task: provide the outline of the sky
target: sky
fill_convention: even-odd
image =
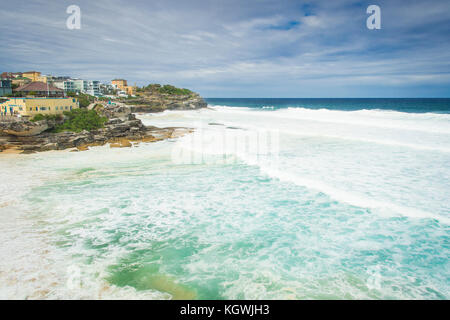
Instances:
[[[13,72],[35,70],[47,74],[74,77],[108,82],[115,78],[126,78],[130,84],[145,85],[152,83],[170,84],[191,89],[207,97],[450,97],[450,0],[418,1],[374,1],[328,0],[306,1],[272,0],[100,0],[93,1],[59,0],[1,0],[0,20],[3,21],[0,34],[0,71]],[[369,30],[365,24],[369,15],[366,10],[369,5],[378,5],[381,10],[381,29]],[[78,5],[81,11],[81,29],[67,29],[66,21],[70,15],[65,11],[69,5]]]

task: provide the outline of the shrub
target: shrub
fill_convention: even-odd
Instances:
[[[63,115],[60,114],[52,115],[37,114],[31,119],[29,120],[33,122],[44,120],[48,120],[61,121],[63,120]]]
[[[44,115],[40,114],[38,114],[34,116],[30,121],[34,122],[39,121],[46,119]]]
[[[151,84],[141,89],[144,91],[153,91],[158,92],[162,94],[181,95],[189,95],[193,93],[191,90],[183,88],[178,88],[174,86],[170,85],[166,85],[162,86],[159,84]]]
[[[54,130],[55,132],[70,131],[76,132],[80,132],[84,130],[89,130],[87,131],[98,129],[103,127],[105,123],[108,119],[99,115],[95,110],[79,109],[73,109],[75,110],[63,112],[66,118],[63,124],[57,125]]]
[[[160,88],[159,87],[159,92],[162,93],[166,94],[183,95],[188,95],[192,93],[193,92],[188,89],[182,88],[178,88],[171,85],[165,85]]]
[[[74,91],[68,91],[67,94],[67,96],[77,98],[79,102],[80,107],[85,108],[89,106],[89,104],[95,101],[95,97],[92,96],[87,94],[72,92]]]

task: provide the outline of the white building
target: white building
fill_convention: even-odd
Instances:
[[[66,92],[79,92],[84,93],[95,96],[100,96],[100,82],[95,80],[70,79],[63,81],[57,81],[53,83],[54,86],[64,90]]]
[[[89,94],[95,96],[100,96],[100,81],[94,80],[83,80],[83,93]]]
[[[117,92],[117,96],[122,97],[128,97],[128,95],[125,91],[121,90]]]

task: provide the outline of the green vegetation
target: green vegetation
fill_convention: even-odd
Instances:
[[[141,89],[143,90],[137,90],[137,92],[146,91],[154,91],[158,92],[162,94],[179,95],[191,95],[193,92],[191,90],[183,88],[178,88],[174,86],[170,85],[165,85],[161,86],[160,84],[151,84]]]
[[[98,97],[96,98],[100,101],[106,101],[106,102],[111,100],[111,98],[105,97]]]
[[[74,91],[70,91],[66,93],[69,97],[73,97],[78,99],[80,107],[85,108],[89,106],[89,104],[95,101],[95,97],[87,94],[72,92]]]
[[[84,130],[89,130],[87,131],[98,129],[103,127],[105,123],[108,119],[99,115],[95,110],[81,109],[75,109],[73,110],[64,112],[65,119],[64,123],[57,125],[56,126],[53,131],[56,132],[69,131],[76,132],[80,132]]]
[[[160,93],[172,94],[179,95],[189,95],[193,92],[191,90],[183,88],[177,88],[171,85],[164,85],[163,87],[159,89]]]
[[[33,122],[44,120],[48,120],[61,121],[63,120],[63,115],[60,114],[52,115],[37,114],[31,119],[29,120]]]

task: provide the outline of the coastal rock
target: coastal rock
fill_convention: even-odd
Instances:
[[[58,147],[56,143],[48,143],[46,144],[41,147],[40,147],[39,151],[44,151],[57,150]]]
[[[4,121],[0,122],[0,129],[2,133],[8,134],[16,136],[32,136],[37,135],[50,128],[46,120],[41,121],[33,122],[26,120],[18,120],[14,119],[13,121]]]
[[[131,147],[132,145],[132,143],[127,139],[120,139],[116,141],[118,142],[111,143],[110,146],[112,148],[116,148]]]
[[[79,145],[81,146],[77,146],[77,150],[80,151],[85,151],[89,150],[89,147],[86,145]]]
[[[70,149],[73,151],[86,151],[92,146],[100,146],[110,142],[112,148],[117,147],[121,148],[126,147],[131,147],[133,142],[153,142],[165,139],[178,137],[190,132],[192,129],[170,128],[159,128],[152,126],[145,126],[141,120],[137,119],[128,107],[121,105],[116,107],[106,108],[98,108],[105,114],[109,116],[107,124],[102,128],[90,131],[74,132],[63,132],[55,133],[47,130],[56,124],[49,121],[30,122],[22,119],[9,122],[0,122],[0,152],[7,150],[17,150],[23,153],[32,153],[42,151]],[[7,130],[11,130],[12,134]]]
[[[118,118],[114,118],[112,119],[111,119],[105,124],[110,125],[118,124],[123,122],[124,121]]]
[[[172,95],[158,94],[152,93],[154,94],[144,94],[140,96],[133,99],[128,99],[127,103],[131,105],[131,111],[134,112],[145,113],[160,112],[166,110],[191,110],[205,108],[207,107],[207,103],[199,95],[194,93],[190,95]]]

